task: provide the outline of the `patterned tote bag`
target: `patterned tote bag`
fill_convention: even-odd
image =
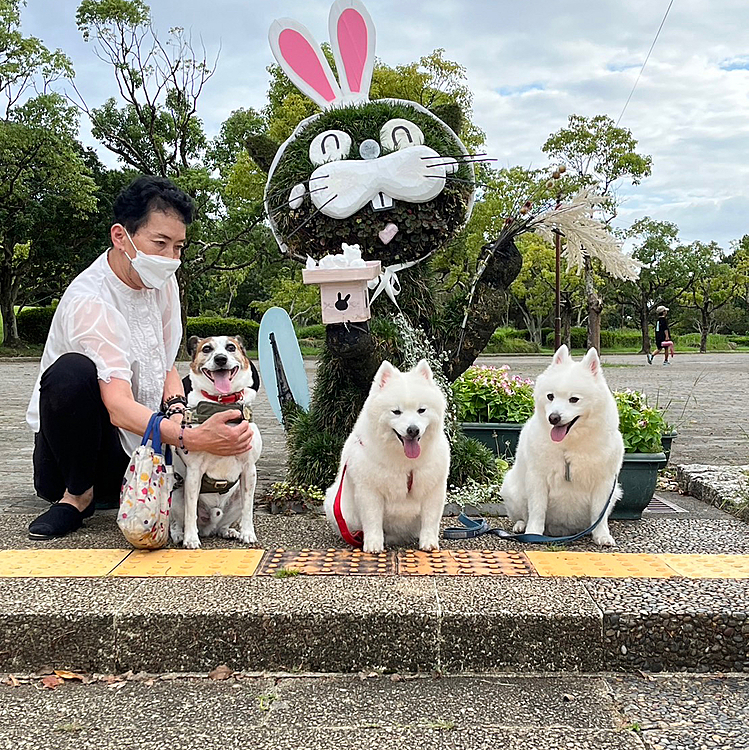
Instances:
[[[164,416],[155,412],[151,418],[141,444],[132,455],[122,483],[117,524],[128,542],[138,549],[159,549],[167,545],[169,534],[169,517],[174,479],[171,449],[166,445],[163,454],[160,433],[160,424]]]

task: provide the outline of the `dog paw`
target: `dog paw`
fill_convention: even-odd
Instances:
[[[617,546],[616,542],[611,534],[605,534],[600,536],[592,538],[594,543],[599,546],[609,546],[613,547]]]
[[[364,545],[363,543],[362,551],[366,553],[378,554],[384,552],[384,541],[378,541],[376,542],[365,540]]]
[[[423,537],[419,541],[419,546],[420,550],[425,551],[439,551],[439,542],[438,538],[432,535]]]
[[[231,539],[235,540],[240,538],[240,534],[238,530],[232,527],[221,529],[217,532],[217,536],[226,539]]]
[[[430,552],[435,551],[439,551],[439,544],[435,542],[434,543],[430,542],[426,542],[419,545],[420,550]]]
[[[523,520],[519,520],[514,524],[513,529],[513,533],[517,534],[521,534],[525,532],[526,526],[526,522]]]
[[[198,549],[201,547],[199,538],[196,534],[194,537],[186,535],[182,543],[183,548],[188,549]]]
[[[176,544],[181,544],[184,538],[184,531],[182,528],[174,527],[170,527],[170,534],[172,541]]]
[[[239,533],[237,537],[241,543],[246,544],[256,544],[258,540],[255,532],[247,532],[243,533]]]

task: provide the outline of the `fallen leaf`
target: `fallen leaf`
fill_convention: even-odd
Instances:
[[[54,675],[48,675],[42,678],[41,682],[44,688],[52,690],[56,688],[60,685],[64,683],[63,679],[53,674]]]
[[[208,677],[213,680],[224,680],[229,678],[235,673],[226,665],[220,665],[210,672],[209,671]]]
[[[84,675],[76,673],[71,671],[61,670],[54,670],[54,674],[63,679],[72,680],[77,680],[84,681]]]
[[[20,681],[12,674],[8,674],[8,684],[9,684],[14,687],[17,687],[21,685]]]

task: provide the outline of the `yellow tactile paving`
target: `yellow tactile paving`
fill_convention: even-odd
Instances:
[[[232,549],[136,551],[124,549],[44,549],[0,550],[0,578],[90,577],[241,576],[287,574],[293,571],[305,575],[406,575],[410,576],[441,575],[575,577],[602,578],[675,578],[749,579],[749,555],[650,554],[609,552],[554,552],[542,550],[515,551],[454,549],[426,552],[411,549],[389,550],[377,555],[370,555],[359,550],[332,548],[291,550]]]
[[[260,570],[258,575],[276,575],[281,571],[296,572],[302,575],[392,575],[396,573],[395,554],[392,550],[376,554],[364,553],[360,550],[331,548],[326,550],[303,549],[297,550],[276,549],[269,552]]]
[[[548,552],[534,551],[526,551],[528,558],[540,576],[545,577],[633,578],[669,578],[678,574],[666,564],[662,555],[633,553]]]
[[[134,551],[118,566],[111,572],[111,576],[148,577],[165,577],[253,576],[265,552],[260,549],[234,550],[200,550],[166,549],[157,551]]]
[[[132,552],[127,549],[28,549],[24,550],[0,550],[0,578],[31,577],[35,578],[58,577],[100,577],[105,576]]]
[[[677,575],[692,578],[739,579],[749,578],[749,555],[734,555],[718,554],[714,555],[662,554],[662,559],[674,570]]]
[[[416,550],[401,550],[397,552],[397,572],[402,575],[470,575],[477,576],[492,575],[515,576],[531,576],[535,573],[524,553],[515,551],[479,550],[457,550],[453,549],[428,552]]]

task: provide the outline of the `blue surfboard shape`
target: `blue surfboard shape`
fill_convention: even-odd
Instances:
[[[310,395],[308,382],[301,353],[292,322],[288,314],[283,308],[274,307],[267,310],[261,321],[258,337],[258,353],[259,367],[265,391],[274,414],[280,423],[283,423],[279,385],[281,394],[290,391],[295,403],[305,410],[309,411]]]

